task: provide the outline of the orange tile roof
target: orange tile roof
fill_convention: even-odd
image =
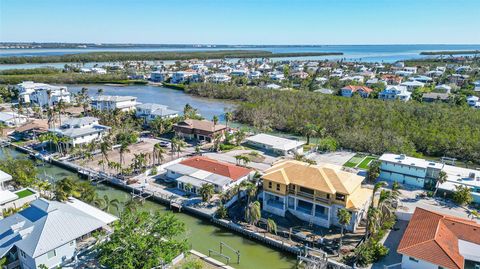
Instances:
[[[365,86],[348,85],[348,86],[343,87],[342,90],[351,90],[352,92],[356,92],[360,90],[365,92],[370,93],[374,90],[370,88]]]
[[[477,244],[480,244],[480,224],[469,220],[442,214],[417,207],[399,245],[396,252],[448,268],[457,269],[464,269],[464,258],[459,252],[458,241],[459,239]]]
[[[205,157],[201,156],[197,156],[184,160],[180,164],[192,167],[212,173],[228,177],[235,181],[249,174],[253,170],[231,164],[222,162]]]

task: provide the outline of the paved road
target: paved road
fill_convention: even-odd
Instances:
[[[399,220],[389,234],[384,243],[384,246],[388,247],[389,251],[388,255],[378,262],[372,265],[371,269],[383,269],[385,265],[390,265],[400,263],[402,259],[402,255],[397,253],[397,248],[402,237],[408,224],[408,221]],[[398,266],[394,268],[399,268]]]

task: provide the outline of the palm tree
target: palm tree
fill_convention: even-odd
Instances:
[[[446,182],[448,177],[445,171],[441,170],[439,173],[436,183],[435,190],[433,194],[433,197],[435,197],[437,192],[440,185]]]
[[[228,131],[228,123],[232,121],[233,117],[233,116],[232,112],[227,112],[225,113],[225,117],[226,127]]]
[[[242,128],[240,129],[234,133],[235,141],[236,146],[238,146],[242,143],[246,136],[246,133],[244,129]]]
[[[383,187],[387,186],[388,184],[384,181],[378,181],[374,186],[372,194],[371,201],[367,214],[367,222],[366,224],[367,228],[365,232],[365,237],[368,237],[369,234],[372,234],[372,228],[374,233],[376,230],[376,225],[379,223],[372,223],[372,218],[373,216],[377,217],[376,220],[378,220],[378,210],[374,205],[374,199],[378,190]]]
[[[268,218],[267,221],[267,231],[271,233],[277,234],[277,225],[273,219]]]
[[[228,211],[226,207],[222,204],[220,204],[216,212],[217,217],[221,219],[223,219],[227,217],[228,215]]]
[[[129,144],[125,142],[121,143],[119,151],[120,159],[120,165],[123,165],[124,159],[123,160],[124,154],[124,153],[128,153],[130,152],[129,147],[128,149]]]
[[[376,194],[380,188],[385,187],[389,184],[388,183],[384,181],[380,181],[378,182],[374,185],[374,186],[371,199],[371,203],[370,206],[373,207],[374,207],[374,198]]]
[[[208,184],[204,184],[200,187],[199,192],[202,198],[202,201],[205,202],[209,202],[213,195],[215,191],[214,189],[214,185],[212,184],[210,184],[206,183]]]
[[[337,213],[338,223],[341,224],[341,235],[339,247],[341,248],[344,235],[344,228],[349,225],[351,220],[351,215],[350,213],[347,209],[343,208],[342,208],[337,211]]]
[[[111,199],[107,196],[109,195],[104,195],[103,198],[98,199],[95,201],[94,202],[96,206],[101,207],[101,209],[105,211],[110,211],[113,207],[118,212],[120,203],[118,199]]]
[[[218,116],[214,115],[213,117],[213,121],[214,127],[217,125],[219,120]]]
[[[131,212],[136,212],[140,204],[138,200],[132,198],[123,204],[124,211]]]
[[[183,148],[185,148],[187,144],[186,143],[183,139],[173,137],[171,141],[172,153],[177,152],[177,156],[178,158],[181,152],[182,152]]]
[[[59,126],[62,126],[62,119],[61,121],[62,112],[64,112],[66,107],[65,101],[62,99],[60,99],[57,105],[58,114],[59,122]]]
[[[256,225],[256,224],[261,218],[261,207],[259,201],[254,201],[249,204],[245,212],[245,220],[249,222],[251,224]]]
[[[155,159],[159,160],[158,161],[158,164],[160,164],[163,162],[164,158],[164,156],[163,156],[166,152],[164,148],[162,147],[160,143],[156,143],[153,148],[152,157],[152,162],[154,166],[156,164]]]
[[[221,133],[215,133],[213,136],[213,140],[214,144],[213,149],[215,151],[219,151],[221,140],[223,136],[223,134]]]
[[[104,91],[102,88],[99,88],[97,91],[97,95],[99,96],[103,95]]]
[[[74,197],[78,198],[81,196],[81,192],[80,192],[76,183],[73,179],[69,177],[66,177],[61,180],[57,182],[56,183],[54,189],[55,199],[59,201],[65,201],[70,197]]]
[[[302,133],[306,136],[307,140],[307,145],[310,144],[310,138],[317,135],[318,134],[317,129],[318,128],[314,125],[309,123],[304,128],[303,126]]]

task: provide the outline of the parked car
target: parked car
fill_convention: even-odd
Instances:
[[[160,146],[163,147],[170,147],[171,145],[171,143],[166,141],[163,141],[159,142]]]

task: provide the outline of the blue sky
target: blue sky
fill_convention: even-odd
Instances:
[[[480,44],[480,0],[237,0],[112,0],[0,0],[0,41],[75,42],[120,43],[169,43],[216,44]]]

